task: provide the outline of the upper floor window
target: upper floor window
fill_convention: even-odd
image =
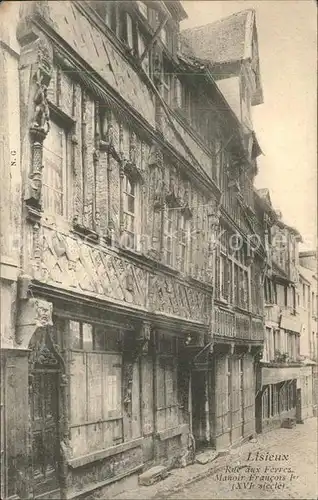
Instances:
[[[303,308],[306,308],[306,286],[307,285],[303,284],[303,298],[302,302],[303,304]]]
[[[142,67],[146,73],[146,74],[150,76],[151,72],[151,68],[150,63],[151,58],[149,56],[149,52],[147,52],[144,57],[142,61]],[[138,53],[140,57],[143,55],[146,47],[146,44],[144,36],[139,32],[138,33]]]
[[[125,245],[129,248],[136,248],[137,238],[137,228],[138,206],[138,187],[136,182],[132,180],[129,176],[125,175],[124,180],[123,198],[124,204],[124,226],[126,237]]]
[[[162,96],[167,104],[171,105],[171,84],[172,76],[168,69],[166,65],[163,65],[162,82]]]
[[[215,140],[214,147],[214,154],[212,160],[212,179],[218,184],[220,180],[220,176],[222,161],[223,156],[222,143],[220,139],[216,138]]]
[[[67,216],[67,167],[66,134],[65,129],[56,124],[54,121],[51,121],[51,127],[43,145],[43,186],[42,190],[43,198],[43,206],[44,210],[52,214],[60,216]]]
[[[165,246],[166,260],[166,264],[170,266],[174,266],[175,260],[176,236],[176,211],[173,209],[168,209],[166,214],[165,233]]]
[[[180,268],[181,272],[186,272],[188,268],[188,257],[189,235],[189,222],[184,215],[181,215],[179,221],[179,250],[180,264]]]
[[[119,31],[121,40],[131,49],[135,52],[136,56],[138,53],[138,42],[137,27],[130,14],[125,11],[121,11],[119,21]]]

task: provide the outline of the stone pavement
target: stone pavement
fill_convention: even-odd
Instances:
[[[257,436],[256,442],[249,442],[238,448],[231,450],[230,454],[217,459],[204,465],[194,464],[185,468],[173,470],[166,479],[151,486],[141,486],[136,490],[126,492],[116,496],[116,500],[181,499],[266,499],[283,499],[287,498],[315,500],[318,498],[317,476],[317,422],[315,418],[311,418],[291,429],[279,429]],[[278,460],[271,461],[253,460],[259,451],[258,457],[274,454]]]

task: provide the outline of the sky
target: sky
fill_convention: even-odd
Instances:
[[[256,12],[261,76],[264,98],[264,103],[252,108],[254,128],[263,153],[258,160],[259,173],[255,179],[256,188],[269,188],[273,207],[282,212],[284,222],[297,228],[304,240],[300,250],[317,248],[317,62],[317,9],[315,0],[211,0],[201,1],[187,0],[182,2],[189,18],[181,23],[181,29],[200,26],[248,8],[253,8]]]

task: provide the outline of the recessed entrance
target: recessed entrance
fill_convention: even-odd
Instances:
[[[31,457],[32,467],[31,489],[35,498],[53,492],[59,488],[59,434],[58,430],[59,404],[58,392],[60,368],[58,358],[55,356],[47,329],[37,329],[30,343],[29,384],[29,408]]]

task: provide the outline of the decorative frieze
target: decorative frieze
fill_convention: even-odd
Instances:
[[[209,301],[209,294],[195,288],[186,285],[171,277],[167,277],[157,274],[150,276],[149,295],[149,305],[152,311],[159,312],[190,320],[197,321],[201,323],[208,324],[209,320],[209,311],[208,307]]]
[[[122,258],[86,244],[79,238],[64,235],[52,229],[39,227],[39,235],[34,241],[30,253],[33,257],[29,260],[32,267],[28,271],[33,278],[46,283],[82,294],[92,294],[101,298],[120,301],[145,307],[147,298],[147,271],[122,259]]]

